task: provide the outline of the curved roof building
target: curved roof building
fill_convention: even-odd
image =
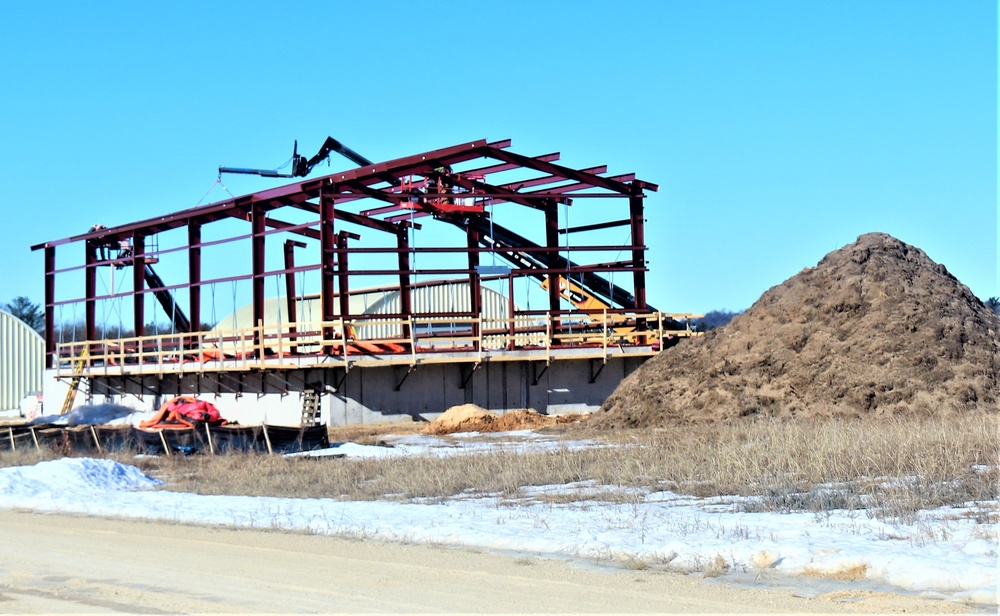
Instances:
[[[355,329],[353,336],[360,339],[397,338],[403,331],[399,320],[391,317],[379,318],[379,315],[398,315],[401,311],[400,293],[398,288],[351,292],[350,311]],[[469,283],[462,281],[447,281],[416,286],[411,290],[412,311],[417,314],[454,313],[471,312]],[[481,289],[483,322],[498,322],[508,320],[509,298],[483,285]],[[236,330],[245,330],[253,327],[253,305],[246,305],[217,321],[210,333],[223,334]],[[279,324],[277,329],[283,332],[290,330],[286,297],[271,297],[264,301],[264,323]],[[296,302],[296,324],[316,323],[321,320],[321,311],[318,299],[304,299]],[[442,316],[421,319],[417,326],[417,331],[435,330],[440,332],[463,327],[452,318]],[[308,335],[301,338],[302,343],[312,339]]]
[[[45,345],[44,338],[18,318],[0,309],[0,410],[17,409],[20,401],[28,393],[41,391],[44,371]]]

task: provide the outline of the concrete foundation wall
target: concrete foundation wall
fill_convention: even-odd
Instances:
[[[268,372],[172,375],[95,379],[87,393],[81,389],[74,404],[113,402],[141,410],[152,410],[174,395],[196,395],[215,404],[226,419],[244,424],[300,425],[303,388],[317,385],[321,392],[321,421],[333,426],[404,420],[432,420],[450,407],[470,402],[496,412],[525,408],[548,414],[591,412],[598,409],[625,376],[637,368],[646,357],[612,357],[604,365],[599,359],[561,360],[545,366],[544,362],[517,361],[485,362],[473,371],[473,364],[461,363],[420,365],[408,373],[409,366],[356,367],[345,373],[342,368],[309,368],[278,373]],[[58,413],[69,386],[55,379],[53,371],[47,372],[45,382],[45,413]]]

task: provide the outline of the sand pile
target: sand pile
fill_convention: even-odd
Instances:
[[[449,434],[459,432],[497,432],[532,429],[554,425],[558,421],[554,418],[546,416],[529,409],[513,410],[501,415],[487,410],[474,404],[466,404],[452,407],[435,420],[429,423],[423,432],[429,434]]]
[[[981,408],[997,409],[1000,396],[1000,319],[942,266],[934,262],[922,251],[885,234],[871,233],[823,258],[816,267],[807,269],[763,294],[752,307],[722,328],[663,352],[625,379],[589,424],[605,427],[644,426],[687,421],[719,421],[747,415],[802,416],[857,415],[871,413],[937,413]]]

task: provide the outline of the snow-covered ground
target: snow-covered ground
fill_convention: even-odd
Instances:
[[[612,560],[632,566],[663,566],[767,578],[779,575],[857,579],[927,596],[991,605],[997,604],[998,528],[981,520],[998,502],[923,511],[912,524],[875,520],[863,511],[834,511],[822,513],[742,513],[739,497],[696,498],[664,491],[633,491],[623,504],[600,499],[605,487],[591,484],[526,488],[518,498],[467,495],[443,501],[406,503],[198,495],[157,490],[160,483],[132,467],[105,460],[84,458],[49,461],[30,466],[0,469],[0,507],[217,525],[290,530],[382,540],[437,543],[585,559]],[[596,446],[596,442],[564,442],[528,432],[452,437],[408,436],[391,438],[392,448],[345,444],[317,453],[351,458],[396,455],[456,455],[497,448],[524,450]]]

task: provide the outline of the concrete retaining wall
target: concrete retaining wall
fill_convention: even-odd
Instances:
[[[151,410],[170,397],[181,394],[198,395],[216,405],[225,418],[245,424],[299,425],[302,405],[302,390],[313,384],[321,386],[321,421],[333,426],[404,420],[432,420],[453,405],[472,403],[497,412],[525,408],[548,414],[593,412],[609,397],[621,380],[640,365],[646,357],[612,357],[603,368],[600,360],[581,359],[555,361],[546,368],[544,362],[517,361],[485,362],[473,371],[473,364],[463,363],[421,365],[407,374],[408,366],[356,367],[345,374],[342,368],[310,368],[277,373],[229,373],[222,375],[149,375],[108,382],[114,389],[125,389],[130,395],[105,395],[109,390],[101,380],[95,380],[89,395],[80,391],[75,404],[113,402],[142,410]],[[67,391],[67,384],[56,380],[51,370],[45,378],[45,413],[58,412]]]

